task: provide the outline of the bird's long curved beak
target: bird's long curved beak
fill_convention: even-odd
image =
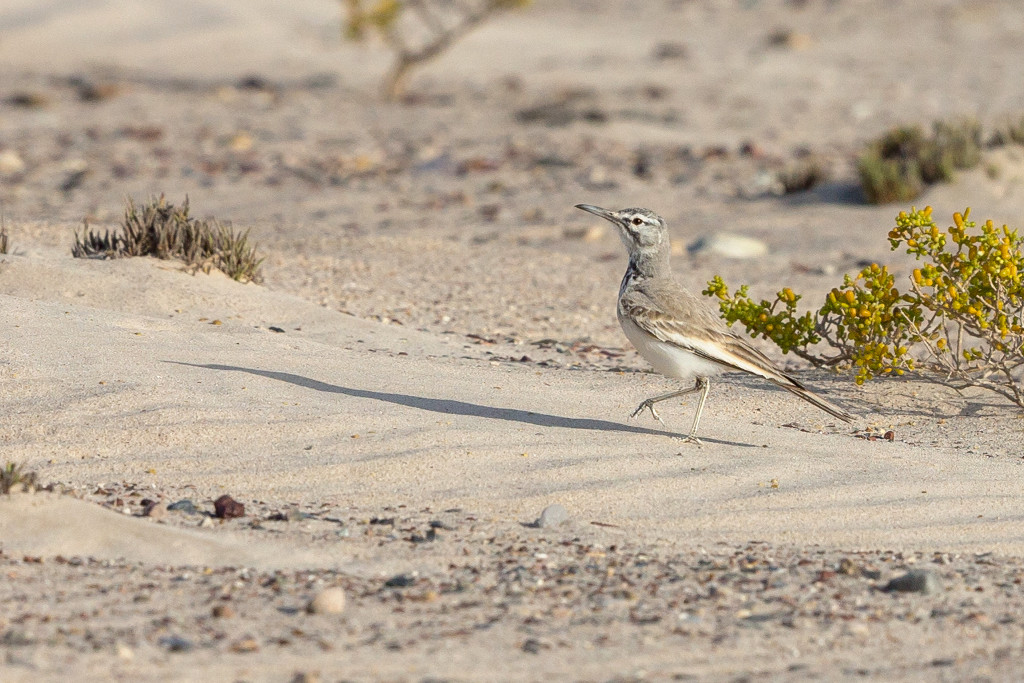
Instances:
[[[578,204],[574,207],[601,217],[614,223],[619,222],[614,212],[597,206],[585,204]]]

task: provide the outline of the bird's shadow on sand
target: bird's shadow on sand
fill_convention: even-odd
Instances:
[[[452,399],[434,398],[340,386],[291,373],[217,364],[197,364],[166,360],[162,362],[210,370],[242,372],[267,378],[322,392],[341,394],[357,398],[376,400],[426,411],[516,422],[542,427],[584,430],[611,431],[669,437],[682,441],[682,434],[597,419],[567,417],[523,410],[482,405]],[[753,444],[740,443],[701,437],[704,443],[754,448]]]

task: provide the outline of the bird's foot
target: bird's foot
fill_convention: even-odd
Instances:
[[[704,444],[695,434],[692,433],[683,438],[683,442],[693,444],[701,448]]]
[[[644,400],[630,416],[631,419],[639,416],[645,409],[649,410],[653,418],[654,418],[667,428],[667,426],[662,419],[654,407],[654,402],[650,400]]]

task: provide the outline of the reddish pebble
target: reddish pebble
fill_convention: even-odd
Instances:
[[[229,495],[225,494],[220,497],[214,502],[215,514],[216,518],[227,519],[236,518],[244,516],[244,505],[235,500]]]

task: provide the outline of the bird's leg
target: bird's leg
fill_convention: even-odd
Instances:
[[[698,420],[708,389],[708,378],[698,377],[694,386],[690,388],[647,399],[640,404],[630,416],[631,418],[635,418],[646,409],[650,411],[652,416],[659,421],[662,425],[667,427],[662,419],[655,409],[654,404],[666,400],[680,396],[687,395],[699,391],[703,391],[700,403],[698,409]],[[694,434],[696,430],[696,420],[694,426],[687,440],[695,440]]]
[[[697,377],[695,385],[689,392],[700,390],[701,392],[692,426],[689,434],[684,440],[697,445],[702,445],[702,443],[696,435],[699,422],[710,388],[710,380],[706,377]]]

